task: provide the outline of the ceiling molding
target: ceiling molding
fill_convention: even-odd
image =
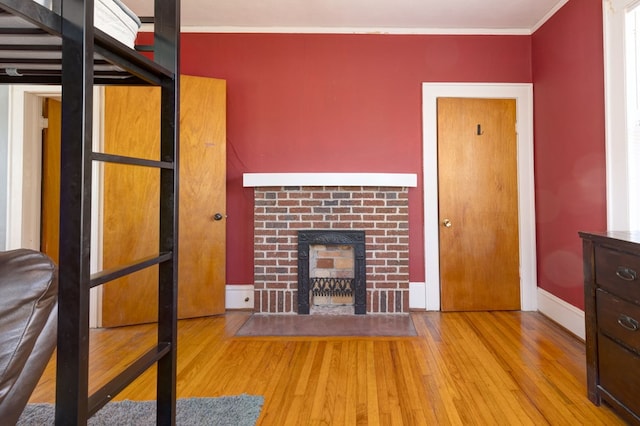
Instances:
[[[431,19],[431,25],[435,22],[435,26],[427,26],[421,27],[412,25],[392,27],[388,26],[366,26],[367,20],[361,21],[365,25],[352,26],[346,25],[342,26],[332,25],[332,21],[326,21],[329,25],[312,26],[303,24],[309,19],[300,19],[301,25],[287,25],[284,20],[270,19],[275,25],[252,25],[251,22],[256,23],[260,20],[245,19],[246,25],[237,25],[238,22],[244,22],[233,15],[237,11],[226,3],[232,0],[223,0],[223,4],[217,6],[230,15],[225,19],[220,16],[209,24],[203,24],[194,25],[195,20],[184,17],[180,32],[187,33],[258,33],[275,34],[279,33],[288,34],[352,34],[417,35],[531,35],[541,27],[559,10],[570,0],[554,0],[549,4],[550,10],[530,28],[526,26],[509,26],[509,20],[502,19],[503,28],[494,19],[491,25],[483,26],[488,20],[481,18],[476,22],[481,23],[478,27],[467,27],[451,25],[451,20],[443,19],[443,27],[438,27],[438,21]],[[448,16],[457,16],[455,7],[465,4],[474,5],[474,1],[478,2],[486,0],[454,0],[458,3],[451,3],[452,8]],[[608,3],[636,3],[640,0],[604,0]],[[281,5],[294,0],[267,0],[275,6]],[[460,22],[464,21],[468,23],[473,22],[468,19],[468,9],[465,14],[461,14]],[[520,0],[524,9],[531,2],[537,2],[542,0]],[[144,24],[140,31],[153,31],[153,25]],[[140,4],[150,0],[127,0],[128,2]],[[192,8],[198,2],[207,0],[193,0]],[[334,0],[317,0],[328,3]],[[244,3],[240,2],[236,6],[241,8]],[[435,3],[426,2],[425,7]],[[348,0],[356,3],[362,0]],[[269,22],[269,19],[263,19],[262,22]],[[349,20],[341,19],[345,24]],[[234,24],[225,25],[225,21]],[[472,3],[460,3],[464,1],[469,1]],[[285,25],[277,25],[278,21]],[[375,18],[369,22],[376,22]],[[440,0],[428,0],[434,2]],[[404,0],[405,2],[414,0]]]
[[[350,28],[328,27],[247,27],[219,26],[181,26],[181,33],[240,33],[257,34],[261,33],[270,34],[357,34],[380,35],[532,35],[531,31],[527,29],[514,28],[502,29],[485,28],[471,29],[447,28],[362,28],[358,27]],[[143,24],[140,29],[140,32],[153,32],[154,28],[153,24]]]
[[[543,25],[559,10],[570,0],[562,0],[551,9],[536,25],[532,28],[530,33],[532,34],[536,32]]]

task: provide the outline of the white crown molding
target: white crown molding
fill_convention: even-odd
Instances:
[[[534,33],[543,25],[559,10],[570,0],[562,0],[557,4],[531,29],[530,34]]]
[[[604,2],[609,9],[614,12],[623,11],[634,7],[640,4],[640,0],[604,0]]]
[[[265,33],[298,34],[358,34],[381,35],[531,35],[536,31],[570,0],[561,0],[531,28],[451,28],[429,27],[323,27],[301,26],[240,26],[218,25],[182,25],[180,31],[184,33],[241,33],[254,34]],[[621,4],[626,5],[640,1],[638,0],[603,0],[613,7],[617,7]],[[153,24],[143,24],[140,28],[140,32],[153,32]]]
[[[382,27],[376,28],[354,27],[245,27],[223,26],[181,26],[181,33],[272,33],[295,34],[358,34],[381,35],[530,35],[532,30],[524,28],[407,28],[392,28]],[[152,31],[143,26],[140,31]]]
[[[506,28],[502,29],[490,28],[381,28],[343,27],[247,27],[225,26],[181,26],[181,33],[212,33],[262,34],[354,34],[377,35],[532,35],[532,30],[524,28]],[[155,30],[153,24],[143,24],[140,28],[140,32],[146,32],[151,33]]]

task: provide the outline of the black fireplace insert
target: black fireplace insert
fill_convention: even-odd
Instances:
[[[344,295],[353,293],[354,299],[354,314],[366,314],[366,268],[365,245],[365,232],[349,230],[300,230],[298,234],[298,314],[310,314],[310,291],[323,293],[332,292]],[[354,278],[347,280],[324,279],[310,278],[309,273],[309,257],[310,245],[351,245],[354,249]]]

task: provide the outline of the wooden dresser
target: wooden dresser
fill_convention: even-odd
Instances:
[[[580,232],[583,242],[586,339],[587,379],[588,396],[591,401],[597,405],[604,401],[610,405],[624,418],[631,423],[640,424],[640,232],[621,232],[587,233]]]

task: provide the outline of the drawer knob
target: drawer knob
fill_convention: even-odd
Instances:
[[[618,319],[618,324],[622,327],[629,331],[635,332],[639,329],[640,325],[637,320],[633,318],[623,314],[621,314]]]
[[[633,281],[637,279],[637,274],[635,270],[625,267],[621,267],[621,266],[617,268],[616,275],[620,278],[626,281]]]

